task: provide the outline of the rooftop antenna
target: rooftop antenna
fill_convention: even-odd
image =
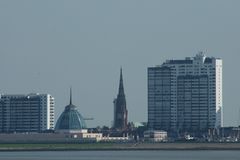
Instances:
[[[70,87],[70,105],[72,105],[72,87]]]
[[[238,126],[236,127],[240,127],[240,109],[239,107],[238,118],[238,125],[237,123]]]

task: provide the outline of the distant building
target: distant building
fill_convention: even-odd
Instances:
[[[145,127],[147,124],[146,122],[130,122],[130,126],[133,128]]]
[[[67,105],[62,113],[58,119],[55,128],[55,134],[58,135],[64,135],[61,140],[71,139],[80,142],[97,142],[101,140],[102,138],[102,133],[88,133],[87,124],[86,126],[85,120],[82,115],[81,115],[77,109],[77,106],[73,105],[72,102],[72,91],[70,88],[70,101],[69,105]]]
[[[222,104],[222,59],[211,57],[207,57],[201,52],[192,58],[187,58],[184,60],[168,60],[160,66],[152,67],[148,67],[148,124],[150,129],[183,132],[193,132],[197,133],[202,131],[206,131],[210,128],[217,128],[222,127],[223,123]]]
[[[111,137],[107,136],[109,137],[102,137],[101,142],[119,142],[117,143],[122,142],[130,142],[134,140],[132,138],[127,136],[125,137]]]
[[[13,133],[9,134],[3,133],[0,134],[0,143],[22,143],[20,144],[27,143],[71,143],[87,143],[91,142],[92,143],[97,142],[102,140],[102,134],[100,133],[88,133],[87,130],[82,130],[82,132],[76,133]]]
[[[0,102],[0,131],[1,133],[24,132],[42,132],[46,130],[49,130],[54,129],[54,99],[51,95],[47,94],[30,94],[28,95],[1,95]]]
[[[126,106],[126,100],[125,96],[123,83],[122,68],[121,68],[120,72],[120,76],[119,91],[117,97],[114,101],[114,117],[113,128],[117,129],[118,130],[125,130],[127,127],[128,119],[127,121],[128,113]]]
[[[148,130],[144,132],[144,140],[148,142],[166,142],[168,139],[167,133],[166,131],[158,130]]]
[[[80,133],[84,132],[85,134],[85,131],[87,128],[85,121],[81,114],[78,111],[76,106],[72,104],[72,92],[70,89],[70,104],[66,106],[63,112],[60,116],[56,124],[55,129],[56,132],[67,133]]]

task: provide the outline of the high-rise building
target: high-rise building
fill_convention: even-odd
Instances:
[[[41,132],[47,130],[54,129],[54,99],[51,95],[47,94],[31,94],[27,95],[1,95],[0,100],[0,132],[4,133],[19,132]]]
[[[148,120],[149,128],[151,129],[181,132],[191,132],[206,131],[211,128],[218,128],[223,126],[222,89],[222,59],[211,57],[207,57],[201,52],[192,58],[188,57],[183,60],[168,60],[160,66],[152,67],[148,67]]]
[[[120,78],[119,89],[117,97],[114,101],[114,119],[113,128],[120,130],[123,130],[127,128],[128,119],[127,121],[128,112],[126,106],[126,100],[124,91],[123,80],[122,69],[121,67],[120,74]]]

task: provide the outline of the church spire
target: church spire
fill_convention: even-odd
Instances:
[[[70,87],[70,105],[72,105],[72,87]]]
[[[122,68],[121,66],[120,72],[120,76],[119,89],[119,93],[117,94],[124,96],[125,95],[124,92],[123,77],[122,72]]]
[[[120,76],[119,89],[117,97],[114,101],[114,123],[113,127],[119,130],[125,130],[127,127],[127,118],[128,112],[126,106],[126,100],[124,91],[123,78],[122,68],[121,66],[120,72]]]

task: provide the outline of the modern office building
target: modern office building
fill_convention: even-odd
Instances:
[[[47,94],[30,94],[28,95],[1,95],[0,98],[0,132],[2,133],[25,132],[42,132],[46,130],[49,130],[54,129],[54,99],[51,95]]]
[[[128,119],[127,121],[128,112],[126,106],[126,100],[124,91],[123,80],[122,69],[121,67],[120,74],[120,78],[119,89],[117,97],[114,101],[114,117],[113,128],[117,129],[118,130],[125,130],[127,127]]]
[[[160,66],[152,67],[148,67],[148,124],[150,129],[170,131],[181,132],[197,132],[206,131],[212,128],[218,128],[223,126],[222,89],[222,59],[211,57],[207,57],[201,52],[192,58],[188,57],[183,60],[168,60]]]

